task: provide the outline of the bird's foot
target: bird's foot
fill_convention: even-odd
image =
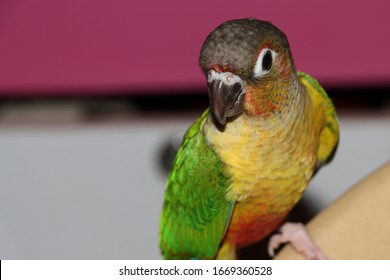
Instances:
[[[270,239],[268,246],[268,252],[272,258],[274,256],[274,252],[281,244],[289,242],[296,250],[304,255],[306,259],[314,259],[323,260],[328,259],[320,249],[321,248],[317,247],[309,236],[304,225],[300,223],[286,223],[279,229],[280,233],[278,234],[274,234]]]

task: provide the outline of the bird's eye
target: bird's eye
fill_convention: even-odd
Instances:
[[[266,51],[263,57],[262,63],[262,67],[264,71],[269,71],[271,68],[273,59],[272,56],[271,51]]]
[[[261,51],[260,55],[259,55],[254,68],[254,76],[258,78],[263,76],[265,75],[271,70],[276,53],[273,50],[266,48]]]

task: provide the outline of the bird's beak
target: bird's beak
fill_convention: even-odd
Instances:
[[[244,111],[244,96],[245,92],[244,87],[244,83],[240,77],[229,72],[219,73],[213,70],[211,70],[207,73],[208,77],[208,89],[209,93],[210,103],[211,110],[215,120],[217,121],[219,125],[225,125],[227,118],[240,114]]]

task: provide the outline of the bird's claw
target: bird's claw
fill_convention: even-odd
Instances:
[[[271,236],[268,246],[268,252],[271,257],[274,257],[275,253],[274,252],[281,244],[289,242],[296,250],[304,255],[306,259],[314,259],[323,260],[328,259],[322,251],[317,247],[309,236],[304,225],[300,223],[286,223],[279,229],[280,233],[275,235]]]

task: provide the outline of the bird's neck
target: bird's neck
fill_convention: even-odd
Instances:
[[[292,77],[282,81],[278,81],[277,83],[267,82],[258,86],[248,86],[245,98],[245,107],[246,109],[245,114],[254,119],[261,120],[260,123],[266,123],[275,119],[287,124],[286,122],[295,120],[302,115],[302,110],[305,110],[309,101],[306,93],[302,85],[296,77]]]

